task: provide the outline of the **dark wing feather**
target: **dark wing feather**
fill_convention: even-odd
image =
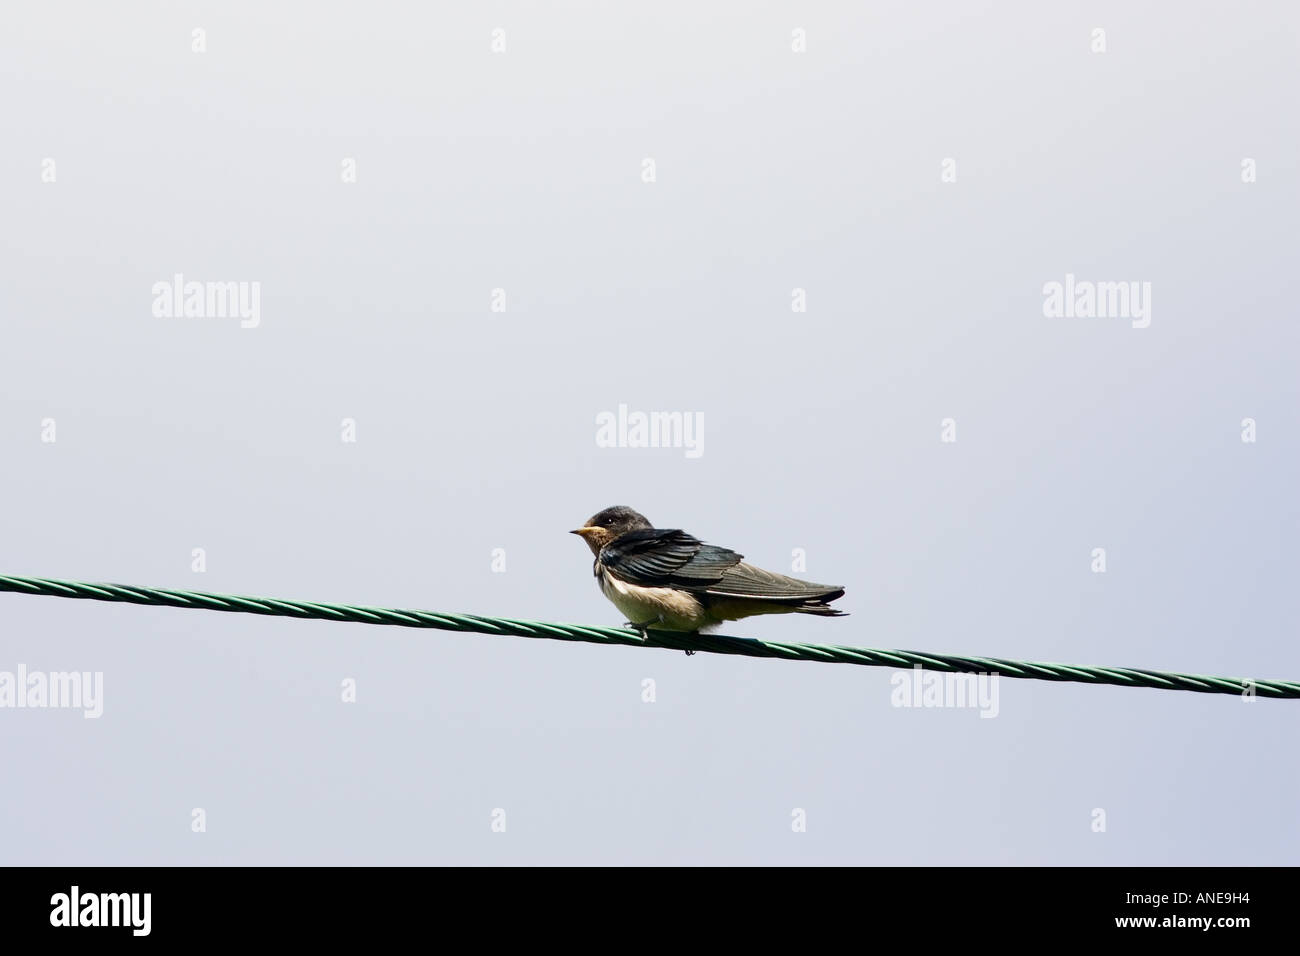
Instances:
[[[803,581],[768,571],[742,562],[724,572],[719,581],[706,589],[707,594],[722,597],[747,597],[767,600],[796,602],[833,600],[843,595],[844,588]]]
[[[601,550],[598,562],[626,582],[646,586],[669,586],[692,590],[705,590],[721,581],[727,571],[740,563],[743,556],[727,549],[705,544],[685,532],[675,529],[645,529],[624,534]]]
[[[651,587],[676,587],[696,594],[724,598],[747,598],[792,604],[821,603],[843,596],[843,588],[803,581],[764,570],[743,562],[743,555],[725,548],[706,544],[682,531],[674,529],[646,529],[626,533],[602,549],[598,563],[626,582]]]

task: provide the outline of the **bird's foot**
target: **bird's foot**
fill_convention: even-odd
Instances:
[[[624,626],[637,631],[643,641],[649,641],[649,623],[641,623],[630,621],[625,621]],[[685,649],[684,652],[688,657],[693,655],[697,652],[692,649]],[[699,632],[693,632],[688,636],[698,636]]]
[[[638,632],[643,641],[648,641],[649,637],[648,630],[648,624],[639,623],[630,621],[625,621],[624,626],[628,627]]]

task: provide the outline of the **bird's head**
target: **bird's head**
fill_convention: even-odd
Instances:
[[[583,526],[570,532],[582,536],[594,554],[598,554],[604,546],[631,531],[653,528],[650,522],[633,509],[625,506],[615,506],[606,509],[589,518]]]

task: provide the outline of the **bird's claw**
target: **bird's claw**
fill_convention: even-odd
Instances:
[[[685,649],[684,652],[687,656],[692,656],[697,652],[693,649]],[[699,637],[699,631],[697,630],[688,635],[690,637]]]
[[[625,621],[624,626],[637,631],[643,641],[649,641],[649,625],[630,621]],[[684,652],[688,657],[693,655],[697,652],[692,649],[685,649]]]
[[[648,630],[648,625],[625,620],[624,625],[638,632],[643,641],[648,641],[649,637]]]

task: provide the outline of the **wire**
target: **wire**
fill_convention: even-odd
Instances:
[[[293,618],[434,629],[485,634],[586,642],[598,644],[671,649],[789,660],[924,669],[955,673],[997,674],[1004,677],[1290,699],[1300,699],[1300,682],[1205,676],[1127,668],[1081,666],[819,644],[767,641],[729,636],[650,630],[643,635],[630,629],[540,622],[494,617],[226,595],[192,591],[64,581],[32,577],[0,576],[0,592],[277,616]]]

